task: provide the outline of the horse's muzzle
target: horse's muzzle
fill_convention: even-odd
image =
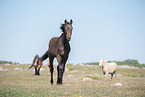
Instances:
[[[66,37],[66,38],[69,42],[71,39],[71,37]]]
[[[36,62],[35,64],[34,62],[34,66],[37,66]]]

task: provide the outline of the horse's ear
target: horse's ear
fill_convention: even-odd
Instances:
[[[67,20],[65,19],[64,23],[67,24]]]
[[[73,22],[71,18],[70,23],[71,25]]]

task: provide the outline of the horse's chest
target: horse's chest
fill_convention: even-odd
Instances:
[[[58,52],[61,56],[66,55],[68,55],[70,51],[70,47],[68,46],[66,47],[62,47],[58,48]]]

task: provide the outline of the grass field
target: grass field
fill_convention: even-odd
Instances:
[[[50,85],[50,76],[46,75],[48,74],[47,67],[46,65],[41,66],[44,70],[40,72],[40,76],[34,76],[34,72],[33,69],[28,70],[27,68],[31,65],[8,65],[0,64],[0,97],[66,97],[98,97],[98,96],[102,97],[106,96],[113,97],[145,97],[145,69],[128,69],[118,68],[116,81],[115,79],[111,80],[109,75],[105,78],[102,73],[101,69],[96,66],[90,66],[70,65],[69,65],[65,67],[69,70],[64,72],[63,85],[56,85],[56,80],[57,74],[56,67],[55,65],[54,76],[54,85]],[[120,83],[123,85],[121,86],[115,86],[116,83]],[[87,79],[89,80],[85,80],[85,78]]]

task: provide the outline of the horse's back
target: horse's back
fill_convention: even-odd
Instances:
[[[56,45],[56,43],[58,39],[58,37],[54,37],[50,40],[49,44],[49,48],[55,45]]]
[[[56,44],[58,39],[58,37],[54,37],[50,40],[49,44],[48,55],[49,57],[50,55],[56,57],[57,52],[57,48]]]
[[[110,62],[109,64],[113,66],[116,66],[117,68],[117,64],[114,62]]]
[[[115,72],[113,71],[117,69],[117,64],[114,62],[109,62],[111,63],[107,63],[109,64],[110,72]]]

